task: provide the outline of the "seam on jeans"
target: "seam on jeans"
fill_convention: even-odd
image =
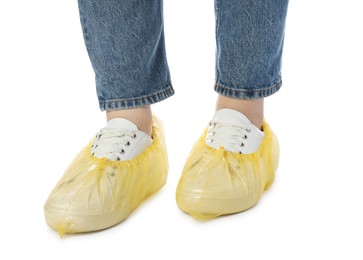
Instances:
[[[167,87],[165,89],[155,92],[150,95],[145,95],[133,98],[117,99],[115,99],[103,101],[102,102],[106,104],[109,103],[117,102],[132,101],[139,100],[162,94],[169,91],[170,90],[174,92],[174,91],[171,85],[167,85]]]
[[[82,0],[78,0],[79,8],[80,19],[81,27],[83,35],[84,41],[86,48],[87,51],[90,58],[92,55],[91,48],[88,30],[87,25],[87,21],[85,17],[86,17],[83,10],[82,6],[84,6],[83,2]]]
[[[226,86],[219,82],[216,82],[214,88],[217,93],[230,97],[234,98],[243,99],[252,99],[263,98],[271,95],[278,91],[281,87],[282,85],[282,81],[280,76],[278,80],[276,83],[274,83],[268,87],[262,88],[256,88],[252,89],[244,88],[234,88]]]
[[[220,80],[219,79],[218,67],[219,59],[218,57],[220,52],[219,33],[220,28],[221,12],[221,7],[220,0],[215,0],[215,13],[216,17],[215,26],[215,36],[216,46],[215,61],[216,59],[215,69],[216,81]]]
[[[279,80],[275,83],[267,87],[263,88],[235,88],[227,86],[218,82],[215,83],[216,88],[217,87],[221,87],[227,89],[225,90],[240,92],[248,92],[255,91],[257,92],[269,90],[275,87],[281,83],[281,78],[279,78]]]
[[[216,16],[216,36],[218,36],[220,23],[221,13],[220,9],[221,9],[219,0],[215,0]]]
[[[171,85],[167,85],[165,89],[155,92],[149,95],[146,95],[134,98],[117,99],[104,101],[100,101],[99,104],[101,111],[105,111],[118,110],[134,108],[140,107],[153,104],[161,101],[173,95],[174,94],[174,90]]]

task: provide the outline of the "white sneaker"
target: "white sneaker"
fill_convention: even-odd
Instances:
[[[144,132],[138,130],[137,126],[135,124],[128,120],[120,118],[116,118],[109,120],[107,126],[103,128],[97,133],[91,149],[92,155],[99,158],[106,158],[110,160],[114,160],[123,161],[130,160],[134,158],[145,150],[148,146],[152,144],[152,138]]]
[[[223,147],[226,151],[244,154],[250,154],[256,152],[259,148],[264,137],[264,133],[254,125],[250,121],[248,118],[238,111],[230,109],[220,109],[215,114],[209,125],[206,140],[207,145],[216,149]]]
[[[157,117],[153,116],[152,139],[146,134],[138,130],[134,124],[124,119],[113,119],[77,155],[50,194],[44,206],[44,211],[47,224],[61,235],[68,233],[77,233],[95,231],[111,227],[121,222],[129,216],[133,210],[139,206],[142,202],[160,189],[166,183],[168,168],[168,163],[162,123]]]
[[[272,185],[279,160],[279,147],[277,138],[267,123],[263,121],[262,125],[263,133],[242,114],[230,109],[222,109],[217,111],[208,128],[195,144],[186,162],[177,187],[176,198],[178,206],[181,210],[190,214],[195,218],[204,220],[224,215],[240,212],[248,209],[257,204],[264,191]],[[223,147],[225,149],[217,149]]]

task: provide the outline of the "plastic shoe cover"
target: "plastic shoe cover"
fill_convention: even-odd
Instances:
[[[207,129],[194,146],[184,167],[176,192],[176,198],[178,206],[181,210],[187,212],[195,218],[201,220],[213,218],[218,216],[240,212],[245,210],[255,205],[260,198],[264,190],[266,190],[272,185],[278,164],[279,154],[279,146],[277,138],[265,121],[262,126],[265,136],[257,152],[250,154],[242,154],[229,152],[225,151],[223,147],[217,150],[205,144],[205,140]]]
[[[49,226],[55,230],[62,236],[66,233],[76,233],[94,231],[104,229],[119,223],[125,219],[141,202],[161,188],[166,182],[168,169],[168,165],[166,149],[163,130],[160,120],[154,116],[152,133],[153,139],[153,143],[134,159],[126,161],[114,161],[103,158],[98,158],[91,155],[91,149],[92,141],[78,154],[65,173],[53,190],[44,206],[46,222]]]

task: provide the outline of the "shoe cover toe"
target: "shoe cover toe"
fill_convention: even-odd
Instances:
[[[168,167],[168,163],[164,139],[164,135],[161,122],[154,116],[153,131],[153,143],[134,159],[126,161],[112,161],[104,158],[100,159],[91,155],[91,149],[92,141],[79,153],[64,174],[51,193],[44,207],[46,221],[49,226],[58,232],[61,236],[65,233],[76,233],[94,231],[104,229],[119,223],[125,219],[141,202],[161,188],[166,182]]]
[[[258,201],[263,193],[273,182],[278,163],[279,153],[278,140],[268,125],[265,122],[263,125],[265,136],[259,149],[256,153],[244,155],[225,151],[223,147],[218,149],[212,148],[205,144],[205,139],[206,131],[196,143],[184,167],[182,175],[179,182],[176,194],[177,203],[180,209],[188,213],[197,219],[207,219],[219,216],[243,211],[255,205]]]

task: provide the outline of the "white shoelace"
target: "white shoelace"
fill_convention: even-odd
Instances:
[[[264,136],[264,133],[259,130],[258,128],[251,124],[247,125],[241,125],[237,126],[218,121],[212,120],[208,128],[208,132],[206,138],[206,144],[216,149],[223,147],[226,151],[233,152],[241,154],[248,154],[256,152],[260,146],[261,143]]]
[[[137,134],[133,131],[131,131],[124,129],[120,129],[104,128],[96,135],[91,151],[92,155],[100,158],[104,157],[113,160],[120,160],[127,152],[128,147],[131,145],[132,140],[136,138]]]
[[[215,121],[211,121],[209,125],[208,132],[206,139],[207,144],[211,146],[216,148],[223,147],[228,151],[243,153],[243,148],[247,147],[247,141],[248,141],[251,130],[250,126],[234,126],[220,122]]]

